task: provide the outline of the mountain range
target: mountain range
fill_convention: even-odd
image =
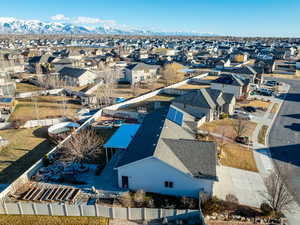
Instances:
[[[37,20],[23,20],[10,17],[0,17],[0,34],[99,34],[122,35],[163,35],[186,36],[215,36],[214,34],[208,33],[184,32],[164,32],[148,30],[138,29],[124,29],[116,28],[108,26],[103,26],[91,27],[67,23],[51,22],[44,22]]]

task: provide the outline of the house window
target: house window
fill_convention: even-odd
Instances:
[[[169,181],[165,181],[165,187],[168,188],[173,188],[173,182]]]

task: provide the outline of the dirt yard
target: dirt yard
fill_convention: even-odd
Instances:
[[[224,136],[233,140],[235,139],[236,135],[236,133],[234,129],[234,123],[238,120],[232,119],[225,119],[221,120],[217,120],[206,123],[205,123],[199,128],[202,130],[208,131],[214,133],[220,134],[221,136],[224,132]],[[249,121],[243,120],[243,124],[244,123],[246,127],[245,132],[241,135],[244,136],[251,136],[256,126],[256,123]]]
[[[249,100],[251,101],[246,100],[242,102],[238,102],[237,105],[241,107],[251,106],[256,108],[260,108],[267,109],[271,103],[271,102],[264,101],[260,100]]]

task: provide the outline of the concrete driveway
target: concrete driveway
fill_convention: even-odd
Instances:
[[[234,194],[238,199],[240,204],[248,205],[255,207],[260,207],[260,204],[265,200],[262,196],[263,193],[266,193],[266,190],[263,179],[259,173],[238,169],[230,167],[222,166],[217,166],[217,175],[219,179],[219,182],[215,182],[213,190],[213,195],[221,199],[225,199],[227,194]]]

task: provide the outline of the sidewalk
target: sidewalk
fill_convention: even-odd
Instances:
[[[265,139],[268,144],[268,141],[269,132],[276,118],[281,106],[285,99],[272,98],[272,104],[268,108],[267,112],[265,114],[262,118],[255,118],[257,125],[252,135],[254,157],[260,174],[263,179],[275,170],[273,162],[272,157],[267,144],[264,145],[258,143],[258,138],[259,132],[262,126],[265,125],[269,126]],[[290,225],[300,225],[300,207],[295,201],[291,206],[291,212],[284,212],[284,213],[288,220]],[[275,103],[279,104],[277,111],[274,115],[271,112],[271,111]],[[289,88],[287,85],[285,90],[287,93]]]

